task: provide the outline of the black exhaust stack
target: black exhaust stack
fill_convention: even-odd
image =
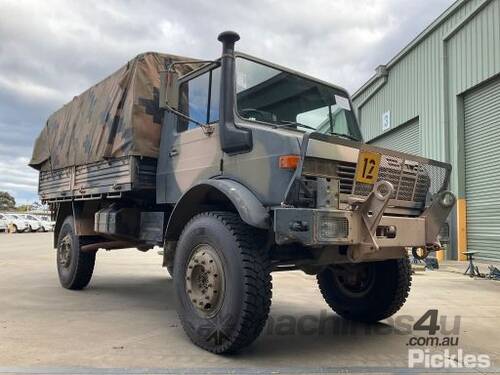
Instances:
[[[221,147],[224,152],[229,153],[237,153],[250,151],[252,147],[252,138],[250,130],[236,128],[234,120],[234,107],[235,89],[234,85],[235,79],[235,68],[234,45],[240,38],[237,33],[230,31],[226,31],[219,34],[218,39],[222,44],[221,70],[219,120]]]

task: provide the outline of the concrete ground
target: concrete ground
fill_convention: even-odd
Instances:
[[[488,354],[492,366],[480,372],[491,372],[500,370],[500,282],[472,279],[452,272],[428,271],[414,275],[413,288],[406,304],[396,317],[374,327],[347,323],[329,310],[319,293],[314,278],[299,272],[273,274],[273,300],[270,323],[257,341],[243,352],[233,356],[216,356],[193,346],[184,334],[174,310],[172,282],[166,270],[160,267],[161,257],[154,251],[143,253],[133,250],[99,251],[93,279],[89,288],[82,291],[68,291],[59,286],[55,264],[55,251],[51,250],[52,233],[14,234],[0,234],[0,373],[94,373],[102,371],[109,373],[224,373],[256,373],[272,371],[276,373],[315,373],[335,370],[369,372],[405,372],[408,366],[409,339],[414,336],[427,336],[424,331],[411,331],[410,326],[429,309],[437,309],[442,327],[437,337],[447,336],[443,330],[452,328],[456,316],[460,318],[458,330],[450,335],[460,338],[458,346],[466,354]],[[444,353],[445,348],[424,346],[412,348],[428,349],[430,353]],[[452,347],[449,352],[456,353],[458,347]]]

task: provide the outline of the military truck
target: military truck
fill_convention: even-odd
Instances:
[[[343,318],[364,322],[377,322],[397,312],[406,300],[412,282],[407,249],[420,249],[425,255],[440,248],[436,238],[456,199],[447,189],[451,166],[445,163],[364,144],[348,93],[342,88],[234,50],[238,34],[224,31],[217,37],[222,44],[222,56],[212,62],[156,53],[141,54],[115,73],[77,97],[49,118],[36,143],[30,165],[40,170],[39,193],[43,201],[50,204],[55,215],[54,247],[57,251],[57,269],[62,287],[81,290],[90,283],[98,249],[136,248],[143,252],[157,245],[163,247],[163,264],[173,277],[178,314],[187,335],[196,345],[215,353],[234,352],[254,342],[265,325],[271,305],[271,272],[299,270],[315,276],[326,303]]]

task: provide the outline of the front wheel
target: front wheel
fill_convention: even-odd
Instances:
[[[335,265],[330,266],[317,275],[318,284],[321,292],[328,305],[337,313],[346,319],[369,323],[376,322],[389,317],[398,311],[404,304],[408,296],[411,284],[411,269],[408,257],[405,254],[405,258],[375,262]]]
[[[186,226],[178,241],[174,262],[174,283],[178,301],[178,314],[185,332],[194,343],[204,349],[214,353],[234,352],[252,343],[258,337],[266,322],[271,304],[271,288],[270,261],[264,245],[265,237],[262,232],[242,222],[238,215],[230,212],[207,212],[195,216]]]
[[[65,289],[80,290],[87,286],[91,279],[94,269],[96,252],[81,252],[80,238],[76,235],[74,227],[74,220],[72,216],[68,216],[63,223],[58,237],[57,248],[57,267],[60,283]]]

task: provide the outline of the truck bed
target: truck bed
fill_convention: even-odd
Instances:
[[[155,189],[156,175],[156,159],[133,156],[125,156],[125,157],[96,162],[84,165],[45,171],[40,171],[39,180],[39,194],[44,202],[48,203],[75,199],[80,200],[98,198],[103,196],[114,197],[120,196],[123,192],[151,190]]]

